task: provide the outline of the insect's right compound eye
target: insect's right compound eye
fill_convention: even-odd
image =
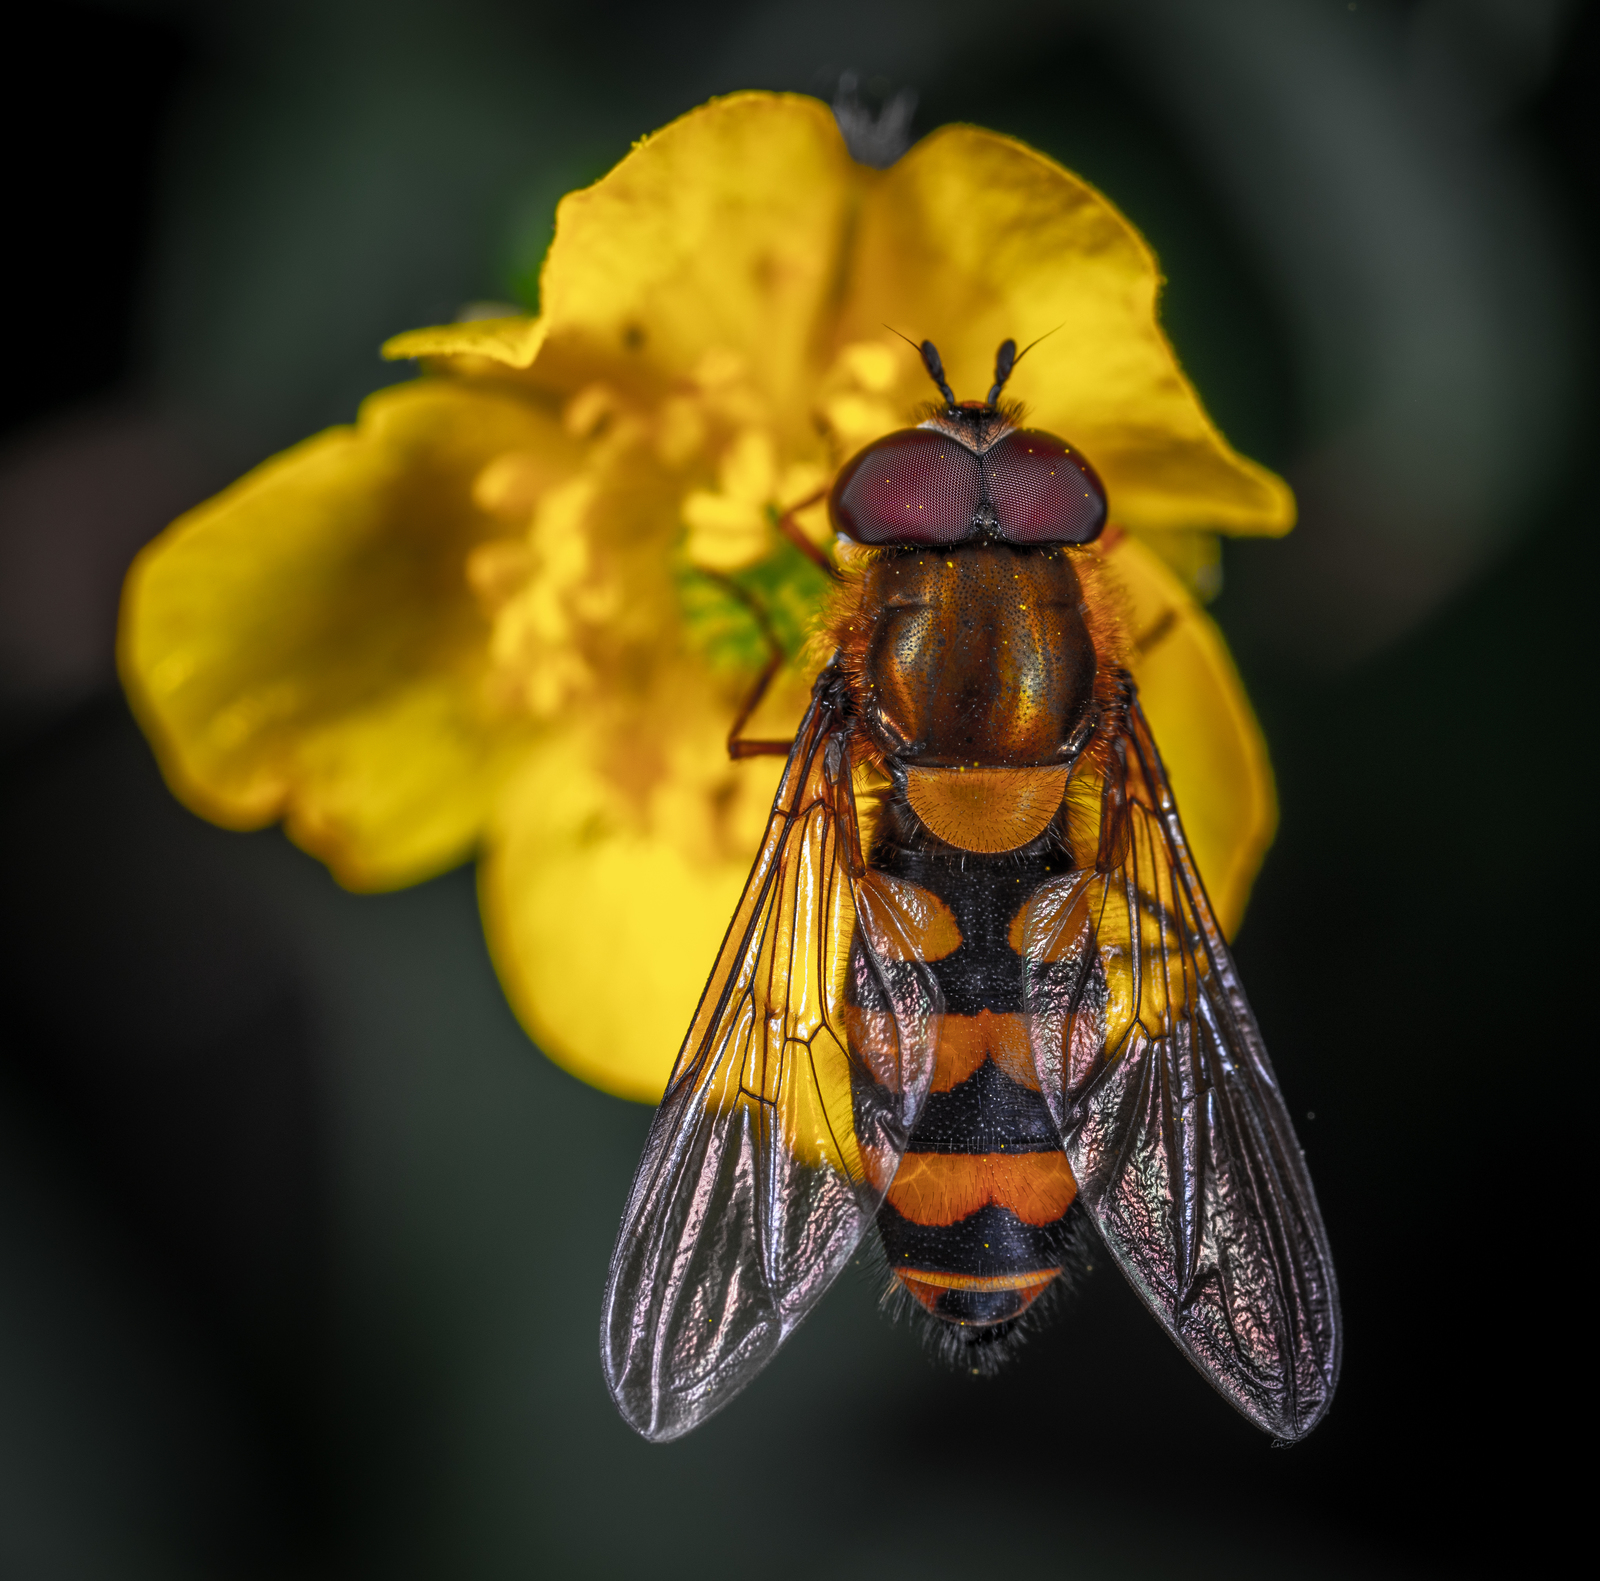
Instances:
[[[893,433],[867,447],[841,470],[828,500],[834,529],[863,544],[947,545],[967,537],[983,498],[980,464],[976,454],[942,433],[928,429],[910,429]]]

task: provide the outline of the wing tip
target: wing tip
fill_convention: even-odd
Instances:
[[[681,1393],[651,1389],[643,1391],[629,1388],[626,1380],[614,1379],[606,1367],[607,1389],[620,1417],[631,1430],[648,1443],[663,1444],[682,1438],[718,1412],[739,1392],[741,1385],[722,1393],[701,1391]]]
[[[1319,1380],[1320,1388],[1290,1392],[1287,1399],[1280,1395],[1274,1403],[1279,1409],[1262,1409],[1257,1402],[1250,1402],[1221,1387],[1217,1379],[1209,1379],[1252,1423],[1271,1435],[1273,1448],[1287,1448],[1304,1440],[1328,1416],[1338,1384],[1339,1358],[1336,1352],[1321,1370]]]
[[[626,1375],[617,1376],[602,1350],[602,1368],[608,1393],[622,1421],[641,1438],[650,1443],[666,1443],[684,1435],[702,1419],[704,1412],[682,1412],[669,1409],[676,1402],[654,1389],[632,1387]]]
[[[1258,1421],[1258,1425],[1270,1433],[1273,1448],[1288,1448],[1304,1440],[1325,1419],[1331,1406],[1332,1396],[1331,1391],[1309,1413],[1293,1419],[1280,1419],[1269,1421]]]

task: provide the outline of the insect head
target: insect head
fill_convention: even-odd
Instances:
[[[1105,490],[1089,462],[1062,439],[1043,431],[1016,427],[1017,410],[996,404],[1018,359],[1015,340],[1006,339],[997,353],[994,383],[985,402],[956,402],[934,343],[924,340],[919,348],[928,371],[945,402],[918,427],[896,431],[866,447],[842,469],[828,499],[834,529],[860,544],[950,545],[974,538],[1021,544],[1085,544],[1099,536],[1108,515]]]

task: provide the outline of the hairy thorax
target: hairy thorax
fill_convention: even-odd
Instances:
[[[1093,703],[1097,662],[1082,589],[1068,551],[1057,548],[1028,551],[998,544],[887,555],[868,567],[857,608],[869,621],[860,638],[859,704],[866,726],[889,756],[909,767],[1055,766],[1069,758]]]

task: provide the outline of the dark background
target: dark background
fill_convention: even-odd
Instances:
[[[1593,9],[1538,0],[1400,4],[1314,0],[660,5],[419,0],[32,5],[12,18],[5,117],[7,369],[0,408],[0,1573],[8,1577],[557,1576],[1401,1576],[1541,1570],[1567,1523],[1584,1362],[1582,1200],[1594,857],[1590,788],[1596,522],[1590,487],[1600,32]],[[115,689],[110,650],[118,583],[132,551],[174,514],[396,376],[375,354],[385,335],[527,287],[560,193],[601,173],[638,136],[714,93],[749,85],[829,93],[848,69],[875,95],[916,88],[918,132],[958,117],[1019,134],[1094,180],[1146,231],[1168,270],[1167,328],[1229,437],[1295,483],[1305,519],[1284,544],[1229,545],[1217,606],[1272,743],[1284,815],[1237,952],[1311,1159],[1343,1280],[1350,1343],[1334,1410],[1306,1444],[1276,1451],[1209,1391],[1110,1273],[997,1384],[941,1375],[848,1279],[746,1396],[685,1443],[654,1449],[632,1438],[606,1402],[594,1342],[604,1264],[648,1114],[577,1084],[532,1050],[505,1009],[482,948],[470,871],[395,896],[352,897],[275,833],[227,835],[171,800]]]

